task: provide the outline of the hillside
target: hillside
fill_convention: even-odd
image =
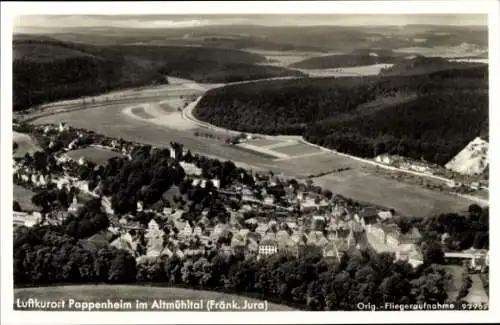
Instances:
[[[101,46],[60,41],[43,36],[15,35],[13,42],[13,95],[13,110],[21,110],[52,101],[94,95],[112,90],[161,83],[166,83],[164,72],[172,72],[174,76],[206,82],[221,82],[252,79],[256,77],[262,78],[298,74],[284,69],[257,66],[256,63],[265,60],[263,56],[236,50],[202,47],[176,46],[151,46],[113,45]]]
[[[458,173],[468,175],[475,175],[480,174],[484,172],[488,165],[488,142],[483,140],[479,136],[472,141],[462,150],[450,161],[445,165],[446,168]]]
[[[488,130],[488,66],[471,67],[462,63],[462,69],[445,70],[397,76],[354,77],[292,80],[278,80],[249,85],[244,84],[214,89],[207,92],[193,112],[201,120],[223,127],[246,132],[303,135],[308,141],[354,155],[370,158],[382,153],[397,154],[444,165],[474,138]]]

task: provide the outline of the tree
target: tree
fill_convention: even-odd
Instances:
[[[108,280],[113,283],[129,283],[135,281],[137,272],[136,263],[134,257],[130,253],[123,251],[118,251],[115,256],[111,262],[109,267]]]
[[[476,219],[480,216],[483,210],[479,205],[475,204],[471,204],[468,208],[468,212],[470,213],[471,217],[471,218]]]
[[[444,264],[444,253],[442,245],[438,242],[432,242],[428,244],[423,249],[423,262],[425,265],[438,264]]]
[[[17,201],[14,200],[13,203],[13,211],[20,212],[22,211],[22,209],[20,205]]]

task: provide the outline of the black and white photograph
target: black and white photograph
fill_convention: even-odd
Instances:
[[[498,89],[498,13],[498,1],[367,1],[241,2],[226,2],[86,3],[27,3],[11,7],[2,2],[2,219],[2,324],[52,323],[155,322],[198,323],[210,321],[238,323],[352,322],[344,312],[360,312],[357,321],[373,322],[383,314],[385,322],[489,320],[493,318],[490,282],[491,249],[490,210],[495,144],[494,89]]]

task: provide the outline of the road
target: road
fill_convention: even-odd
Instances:
[[[488,303],[489,299],[486,293],[482,282],[478,274],[471,274],[470,277],[472,281],[471,287],[470,287],[468,295],[464,298],[464,300],[471,304],[484,304]]]
[[[172,140],[182,143],[194,152],[225,160],[232,160],[246,167],[269,170],[289,176],[301,178],[329,170],[348,167],[349,170],[315,179],[316,183],[342,195],[365,202],[393,208],[403,215],[428,216],[436,213],[456,211],[463,211],[474,201],[444,193],[435,192],[413,185],[407,184],[377,176],[374,171],[375,166],[346,156],[328,152],[312,157],[295,158],[283,161],[276,161],[251,152],[244,151],[216,140],[194,136],[194,130],[177,130],[135,119],[122,113],[125,108],[142,103],[157,102],[182,95],[178,83],[170,92],[167,87],[162,87],[162,92],[145,91],[144,97],[140,90],[133,96],[127,99],[117,97],[83,108],[80,101],[73,105],[64,104],[65,109],[70,108],[72,112],[53,112],[49,115],[35,118],[32,123],[36,124],[66,122],[73,127],[89,129],[110,136],[157,146],[168,146]],[[193,94],[194,88],[186,85],[186,94]],[[200,85],[206,89],[215,85]],[[201,95],[201,88],[197,90]]]

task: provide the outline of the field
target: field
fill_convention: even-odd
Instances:
[[[39,210],[39,208],[31,202],[31,199],[35,193],[30,190],[15,184],[13,186],[13,199],[19,203],[23,211],[34,211]]]
[[[68,152],[67,155],[76,160],[81,157],[96,164],[102,164],[106,163],[110,159],[116,157],[121,156],[121,154],[108,150],[95,147],[87,147],[81,149],[73,150]]]
[[[320,149],[304,144],[300,143],[296,143],[291,145],[274,148],[271,150],[275,151],[291,156],[297,156],[321,152]]]
[[[280,157],[273,155],[269,153],[264,152],[264,148],[257,147],[253,148],[244,144],[240,144],[233,147],[234,148],[241,151],[250,153],[256,155],[265,159],[276,159]]]
[[[14,290],[14,299],[24,299],[35,298],[41,300],[47,300],[56,301],[61,299],[66,301],[66,308],[61,310],[75,310],[68,308],[67,300],[72,299],[84,302],[105,302],[109,299],[114,302],[124,301],[122,302],[131,302],[132,309],[119,310],[122,311],[130,311],[137,310],[135,301],[147,302],[150,307],[154,300],[162,300],[168,303],[176,300],[193,301],[203,301],[203,307],[200,311],[207,311],[206,307],[209,300],[215,300],[221,302],[230,302],[234,300],[243,305],[243,301],[254,302],[262,302],[255,299],[222,293],[207,291],[184,289],[180,288],[158,287],[131,285],[79,285],[77,286],[63,286],[51,287],[23,288]],[[293,311],[291,307],[269,303],[268,308],[269,311]],[[193,309],[184,309],[187,310],[195,311]],[[173,311],[183,311],[178,309]],[[160,311],[169,311],[164,309]]]
[[[141,100],[136,99],[129,102],[119,101],[115,104],[107,102],[105,107],[73,111],[40,118],[32,122],[36,124],[49,123],[57,123],[62,120],[75,127],[88,129],[113,137],[120,137],[130,141],[136,141],[157,146],[168,146],[171,141],[179,141],[192,151],[221,159],[228,159],[255,169],[271,170],[276,173],[283,173],[288,176],[301,177],[341,168],[350,168],[350,170],[317,178],[315,182],[328,188],[335,192],[361,201],[374,203],[384,206],[392,207],[401,214],[408,215],[427,216],[433,213],[459,211],[467,208],[473,201],[447,194],[432,191],[374,175],[374,167],[347,157],[327,152],[310,157],[294,158],[281,161],[277,161],[252,151],[226,145],[215,139],[194,136],[192,122],[183,119],[180,113],[171,113],[148,121],[125,114],[124,110],[132,105],[139,105]],[[169,98],[168,93],[159,94],[155,97],[148,97],[148,102],[160,102]],[[138,91],[138,97],[142,96]],[[147,100],[143,98],[142,103]]]
[[[256,146],[263,147],[271,146],[276,144],[281,143],[281,141],[273,139],[258,139],[256,140],[251,140],[246,143]]]

